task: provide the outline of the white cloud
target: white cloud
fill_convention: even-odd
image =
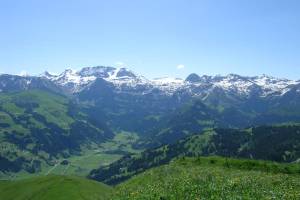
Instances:
[[[115,63],[115,66],[120,68],[128,66],[123,62],[119,61]]]
[[[185,65],[181,64],[179,64],[178,66],[177,64],[177,69],[180,70],[185,68]]]

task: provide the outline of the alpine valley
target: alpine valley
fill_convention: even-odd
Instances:
[[[0,74],[0,169],[0,198],[9,199],[17,199],[8,188],[21,187],[25,184],[34,191],[20,190],[19,199],[61,199],[52,195],[51,191],[63,192],[57,182],[68,186],[65,191],[72,193],[77,192],[73,199],[85,199],[76,188],[82,185],[84,195],[96,190],[100,194],[92,199],[151,199],[195,199],[199,195],[206,199],[216,199],[210,195],[212,184],[216,187],[213,193],[231,199],[300,199],[300,189],[300,81],[277,78],[265,75],[252,77],[233,74],[212,76],[191,74],[185,79],[165,77],[161,78],[149,79],[126,68],[98,66],[84,68],[77,71],[68,69],[57,75],[45,72],[38,76],[24,76],[5,74]],[[272,192],[263,193],[270,188],[278,188]],[[46,189],[47,198],[42,195]],[[187,189],[185,181],[190,181]],[[250,190],[242,190],[241,185]],[[189,194],[192,196],[179,196],[183,194]],[[94,180],[113,186],[107,186]],[[198,172],[203,175],[199,179]],[[165,181],[160,179],[166,175]],[[228,187],[224,192],[222,187]],[[258,184],[253,186],[252,181]]]

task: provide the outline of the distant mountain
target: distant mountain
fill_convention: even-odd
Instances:
[[[88,102],[94,106],[105,111],[106,120],[115,127],[129,131],[137,132],[143,135],[148,135],[156,129],[161,127],[161,119],[165,116],[171,115],[183,106],[196,99],[204,103],[207,108],[218,114],[221,122],[229,127],[241,127],[261,124],[262,121],[268,123],[284,122],[285,120],[277,116],[283,114],[282,109],[289,114],[299,107],[296,101],[289,103],[292,98],[298,98],[300,95],[300,82],[290,80],[271,77],[266,75],[251,77],[242,76],[231,74],[224,76],[212,76],[192,74],[187,77],[186,80],[166,77],[150,80],[125,68],[104,67],[100,66],[98,67],[90,67],[84,68],[78,71],[71,70],[67,70],[59,75],[50,75],[47,73],[42,76],[71,94],[82,102]],[[298,120],[298,114],[294,112],[294,115],[289,117],[286,121],[293,120]],[[290,110],[283,105],[290,104]],[[275,113],[276,117],[270,117]],[[281,110],[277,109],[278,104]],[[207,113],[209,116],[213,113]],[[288,98],[285,96],[293,96]]]
[[[191,135],[198,134],[208,129],[217,128],[242,128],[263,125],[268,125],[294,122],[295,123],[300,122],[300,101],[298,101],[299,95],[294,93],[291,91],[292,94],[287,93],[279,98],[261,99],[251,99],[247,101],[243,101],[233,96],[228,96],[221,92],[215,94],[205,101],[196,99],[186,104],[167,115],[160,118],[160,123],[156,127],[149,131],[146,137],[141,140],[143,140],[142,144],[148,147],[158,146],[164,144],[171,144],[176,142],[181,139]],[[293,96],[288,98],[289,95]]]
[[[0,93],[14,92],[18,92],[25,91],[33,89],[37,89],[55,92],[57,93],[61,93],[63,92],[61,87],[50,80],[43,77],[27,76],[23,76],[4,74],[0,74]]]
[[[71,93],[77,93],[88,87],[96,81],[96,79],[102,79],[108,82],[112,83],[116,86],[120,86],[124,85],[129,86],[135,86],[139,84],[147,84],[147,79],[141,76],[138,76],[131,71],[125,68],[120,68],[106,67],[101,66],[97,67],[87,67],[77,71],[70,69],[65,70],[65,71],[58,75],[51,75],[48,71],[39,76],[45,78],[62,87],[66,89]]]
[[[161,91],[165,94],[172,95],[177,92],[183,90],[190,93],[194,96],[204,96],[208,94],[215,88],[219,88],[228,93],[234,92],[242,96],[247,96],[249,97],[253,95],[264,97],[272,95],[282,95],[289,91],[293,86],[299,84],[300,82],[290,80],[271,77],[266,75],[251,77],[241,76],[234,74],[230,74],[226,76],[209,76],[205,75],[201,76],[194,74],[189,75],[185,80],[181,79],[168,78],[159,78],[150,80],[129,70],[126,68],[118,68],[98,66],[100,67],[87,67],[77,71],[68,69],[59,75],[52,75],[46,72],[40,76],[52,81],[58,85],[68,88],[71,92],[75,93],[81,91],[100,78],[112,83],[122,92],[122,89],[131,88],[133,92],[138,88],[143,87],[143,93],[148,93],[156,89]]]

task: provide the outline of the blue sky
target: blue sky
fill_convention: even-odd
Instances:
[[[105,65],[114,66],[125,66],[148,77],[169,76],[184,77],[193,72],[209,75],[235,73],[243,75],[253,75],[266,74],[300,80],[300,1],[296,0],[132,0],[25,0],[0,0],[0,72],[18,74],[22,71],[26,71],[31,74],[38,74],[46,70],[57,73],[66,68],[78,69],[87,66]]]

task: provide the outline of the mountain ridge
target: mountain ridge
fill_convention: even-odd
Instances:
[[[58,86],[66,89],[71,93],[78,93],[91,85],[95,80],[100,78],[112,83],[121,90],[127,88],[144,87],[144,93],[148,90],[158,89],[167,95],[173,95],[177,92],[182,90],[187,91],[192,91],[197,96],[203,95],[202,93],[207,93],[215,88],[220,88],[227,92],[235,92],[245,96],[250,96],[254,90],[258,91],[258,96],[265,97],[272,95],[283,95],[287,92],[290,91],[293,86],[300,84],[300,80],[292,80],[284,78],[277,78],[263,74],[259,76],[242,76],[237,74],[219,75],[212,76],[204,75],[200,76],[195,73],[190,74],[186,79],[167,77],[149,79],[132,71],[127,68],[120,68],[101,66],[97,66],[95,67],[85,67],[79,70],[67,69],[58,75],[52,74],[46,71],[38,76],[30,76],[28,75],[24,76],[10,75],[12,76],[23,77],[24,79],[32,77],[37,77],[47,79]],[[200,88],[203,92],[198,92]],[[0,77],[4,75],[3,73]]]

